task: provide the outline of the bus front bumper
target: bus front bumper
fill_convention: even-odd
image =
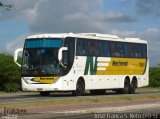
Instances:
[[[31,83],[33,84],[29,83],[26,83],[24,79],[21,79],[22,85],[22,90],[25,91],[40,91],[38,92],[43,91],[62,91],[62,83],[61,82],[57,82],[53,84],[43,84],[33,83],[35,84]]]

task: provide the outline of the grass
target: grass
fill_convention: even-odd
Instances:
[[[59,100],[54,100],[54,98],[50,100],[46,100],[42,101],[42,100],[37,101],[39,100],[28,102],[20,102],[12,103],[0,104],[0,110],[3,110],[4,107],[11,108],[29,108],[36,107],[36,108],[40,107],[42,108],[46,106],[52,106],[71,105],[80,104],[91,103],[89,104],[104,102],[109,102],[107,103],[114,102],[112,103],[117,102],[129,101],[144,100],[160,100],[160,94],[135,94],[131,95],[123,95],[107,96],[103,96],[97,97],[99,96],[95,97],[78,98]]]
[[[160,87],[147,87],[149,86],[140,88],[136,89],[139,91],[160,91]]]
[[[13,96],[24,95],[28,95],[39,94],[39,92],[2,92],[1,90],[0,95],[0,97],[7,96]]]
[[[84,95],[84,98],[75,98],[73,97],[72,99],[70,98],[67,99],[62,97],[61,98],[63,99],[59,100],[55,99],[54,98],[49,100],[35,100],[28,102],[24,102],[6,103],[0,103],[0,110],[3,110],[4,107],[13,108],[21,108],[21,107],[25,108],[29,108],[36,107],[36,108],[40,107],[42,108],[46,106],[52,106],[71,105],[80,104],[91,103],[89,104],[97,103],[106,102],[110,103],[127,101],[146,100],[160,100],[160,94],[156,94],[152,93],[154,94],[140,94],[124,95],[120,95],[108,96],[110,95],[103,96],[85,97]],[[40,94],[37,92],[20,92],[12,93],[0,92],[0,97],[7,96],[27,95],[31,95]],[[139,88],[136,90],[141,91],[160,91],[160,88],[155,88],[145,87],[143,88]]]

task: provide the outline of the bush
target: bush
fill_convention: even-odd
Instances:
[[[8,54],[0,54],[0,85],[1,83],[0,88],[1,91],[6,91],[10,92],[18,90],[16,89],[19,88],[21,84],[20,75],[20,68],[14,63],[13,56]]]
[[[150,68],[149,77],[149,86],[152,87],[160,87],[160,66],[156,67],[154,67]]]
[[[20,85],[17,83],[11,82],[7,82],[9,83],[5,83],[4,86],[4,91],[9,92],[14,92],[18,91],[19,88],[20,90]]]

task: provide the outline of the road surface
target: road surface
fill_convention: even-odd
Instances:
[[[39,119],[44,119],[41,117],[46,117],[46,119],[52,119],[55,117],[60,119],[78,119],[84,118],[83,119],[97,118],[95,114],[93,112],[102,112],[101,109],[105,112],[115,112],[124,110],[126,111],[122,113],[124,114],[127,113],[145,113],[143,112],[150,113],[160,113],[160,104],[158,99],[157,102],[155,100],[147,101],[141,101],[137,100],[139,101],[119,102],[114,102],[110,103],[106,102],[100,103],[94,103],[86,105],[87,104],[83,105],[79,104],[79,106],[75,105],[70,105],[72,106],[66,105],[56,107],[56,105],[53,105],[53,107],[48,109],[47,107],[43,107],[44,112],[43,113],[42,109],[38,110],[33,109],[31,110],[27,110],[27,114],[21,116],[17,119],[30,119],[33,117]],[[113,97],[118,95],[120,94],[116,94],[113,92],[107,92],[107,94],[105,95],[91,95],[88,93],[87,92],[85,96],[72,96],[71,93],[54,93],[49,96],[45,97],[40,96],[38,93],[26,93],[28,94],[22,93],[12,94],[6,95],[0,94],[0,104],[16,103],[23,102],[41,101],[56,100],[66,100],[79,99],[105,97]],[[160,91],[139,91],[135,93],[140,95],[143,94],[151,94],[155,93],[156,94],[160,94]],[[78,112],[78,115],[80,110],[87,112],[91,112],[93,113],[84,113],[79,116],[71,116],[69,113],[72,113],[73,110],[75,114],[75,111]],[[60,118],[61,114],[60,116],[58,115],[62,113],[64,114],[69,114],[69,116],[63,115],[63,117],[64,118]],[[138,111],[125,112],[132,109],[133,109]],[[101,116],[106,116],[106,113],[102,113],[104,114]],[[137,110],[141,108],[142,109],[141,107],[143,107],[143,110],[139,110]],[[151,104],[150,107],[146,106],[146,105]],[[149,109],[147,108],[152,108],[157,108],[155,109]],[[110,110],[111,111],[106,111],[106,110]],[[91,109],[95,109],[94,111]],[[105,107],[105,111],[104,110]]]
[[[153,108],[155,109],[150,109],[136,110],[136,111],[134,110],[122,112],[116,113],[98,113],[87,115],[72,116],[60,118],[56,118],[59,119],[120,119],[118,118],[127,119],[160,119],[160,108]]]

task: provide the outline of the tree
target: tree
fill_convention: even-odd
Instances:
[[[4,91],[4,90],[8,92],[12,92],[16,91],[19,87],[20,88],[21,81],[20,78],[20,68],[18,67],[17,66],[14,62],[13,57],[12,55],[4,54],[0,54],[0,90]]]
[[[156,66],[158,67],[154,67],[150,68],[150,75],[149,73],[150,77],[149,75],[149,82],[150,80],[149,85],[151,87],[160,87],[160,65]]]
[[[10,10],[15,6],[12,4],[7,4],[9,5],[3,4],[0,0],[0,7],[5,8],[6,10]]]

